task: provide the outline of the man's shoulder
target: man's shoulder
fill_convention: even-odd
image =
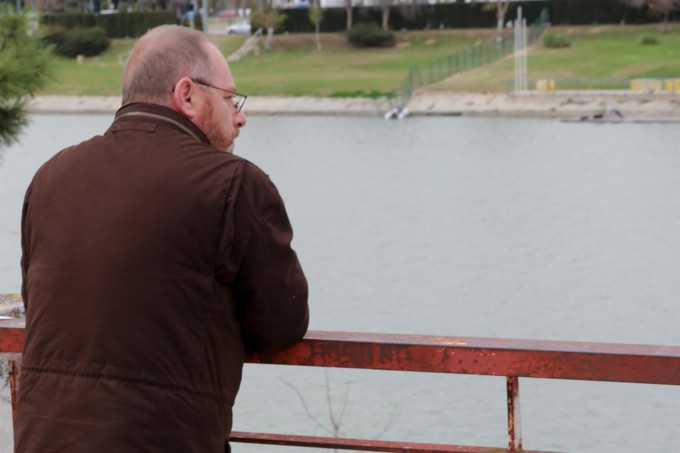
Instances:
[[[244,183],[248,185],[254,185],[269,189],[269,190],[276,189],[268,173],[254,163],[244,158],[240,158],[242,162],[242,172]]]
[[[97,147],[99,142],[103,139],[103,135],[96,135],[79,143],[69,146],[58,151],[42,164],[35,175],[38,176],[47,169],[61,164],[68,160],[77,158],[79,155],[83,155],[92,149]]]
[[[239,157],[241,159],[244,173],[254,178],[259,178],[269,180],[269,175],[262,170],[259,166],[247,159]]]

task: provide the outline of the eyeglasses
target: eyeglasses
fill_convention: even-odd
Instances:
[[[231,95],[228,99],[233,103],[236,113],[240,112],[244,105],[247,98],[247,95],[242,94],[232,91],[217,87],[201,80],[200,79],[192,78],[192,82],[207,87],[215,89],[221,91],[225,92]]]

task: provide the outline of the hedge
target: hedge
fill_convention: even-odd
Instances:
[[[99,55],[110,46],[110,41],[101,27],[82,28],[78,27],[66,30],[63,26],[57,25],[50,25],[43,38],[47,43],[54,44],[56,52],[60,55],[67,57],[74,57],[81,55],[88,57]]]
[[[107,37],[112,38],[138,37],[144,34],[148,29],[165,24],[178,24],[179,22],[174,12],[167,11],[159,12],[129,12],[123,13],[102,15],[86,14],[74,14],[70,13],[64,14],[44,15],[41,20],[44,25],[58,25],[62,26],[66,29],[70,29],[78,27],[83,28],[88,28],[98,26],[105,30]]]
[[[586,25],[590,24],[645,23],[657,22],[659,18],[650,16],[647,8],[634,8],[619,0],[537,0],[539,1],[512,2],[506,15],[506,22],[514,19],[520,6],[528,23],[534,23],[544,16],[554,25]],[[495,10],[485,10],[483,3],[467,3],[460,2],[429,5],[401,5],[391,7],[389,25],[392,30],[410,29],[414,30],[448,28],[488,28],[496,26]],[[158,25],[180,23],[172,11],[159,12],[132,12],[104,15],[82,14],[59,14],[43,16],[43,23],[50,25],[61,25],[66,28],[98,26],[106,30],[108,38],[139,37],[148,29]],[[285,9],[281,11],[288,17],[281,27],[282,32],[300,33],[313,32],[315,28],[308,18],[308,9]],[[320,28],[322,32],[344,32],[346,27],[346,8],[327,8],[324,12]],[[379,8],[355,7],[353,11],[353,24],[382,24],[382,15]],[[680,10],[670,14],[670,20],[680,20]],[[197,23],[197,29],[203,24]]]
[[[395,37],[393,32],[389,30],[384,30],[376,24],[360,24],[353,27],[346,32],[349,42],[359,47],[390,47],[394,46],[396,42]]]
[[[544,16],[554,25],[618,24],[622,22],[639,24],[657,22],[659,18],[650,16],[647,8],[637,8],[627,5],[620,0],[538,0],[540,1],[512,2],[506,15],[506,21],[512,21],[517,15],[517,8],[521,5],[523,14],[528,23],[534,23]],[[467,4],[463,2],[416,6],[404,5],[391,7],[389,25],[392,30],[411,29],[464,28],[488,28],[496,26],[495,10],[485,10],[482,3]],[[282,27],[283,31],[292,33],[313,32],[314,28],[308,18],[307,9],[288,9],[283,11],[287,18]],[[331,8],[325,9],[321,26],[321,32],[339,32],[346,30],[346,8]],[[364,23],[381,25],[382,15],[379,8],[355,7],[353,11],[353,25]],[[680,11],[673,11],[669,20],[680,20]]]

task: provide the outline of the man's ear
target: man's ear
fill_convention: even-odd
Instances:
[[[173,91],[172,98],[173,103],[172,107],[184,116],[192,120],[197,114],[195,100],[193,97],[196,93],[196,85],[187,77],[182,77],[176,84]]]

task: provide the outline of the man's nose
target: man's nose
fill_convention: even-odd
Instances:
[[[247,118],[244,112],[240,111],[234,116],[235,126],[240,129],[245,126],[247,122]]]

